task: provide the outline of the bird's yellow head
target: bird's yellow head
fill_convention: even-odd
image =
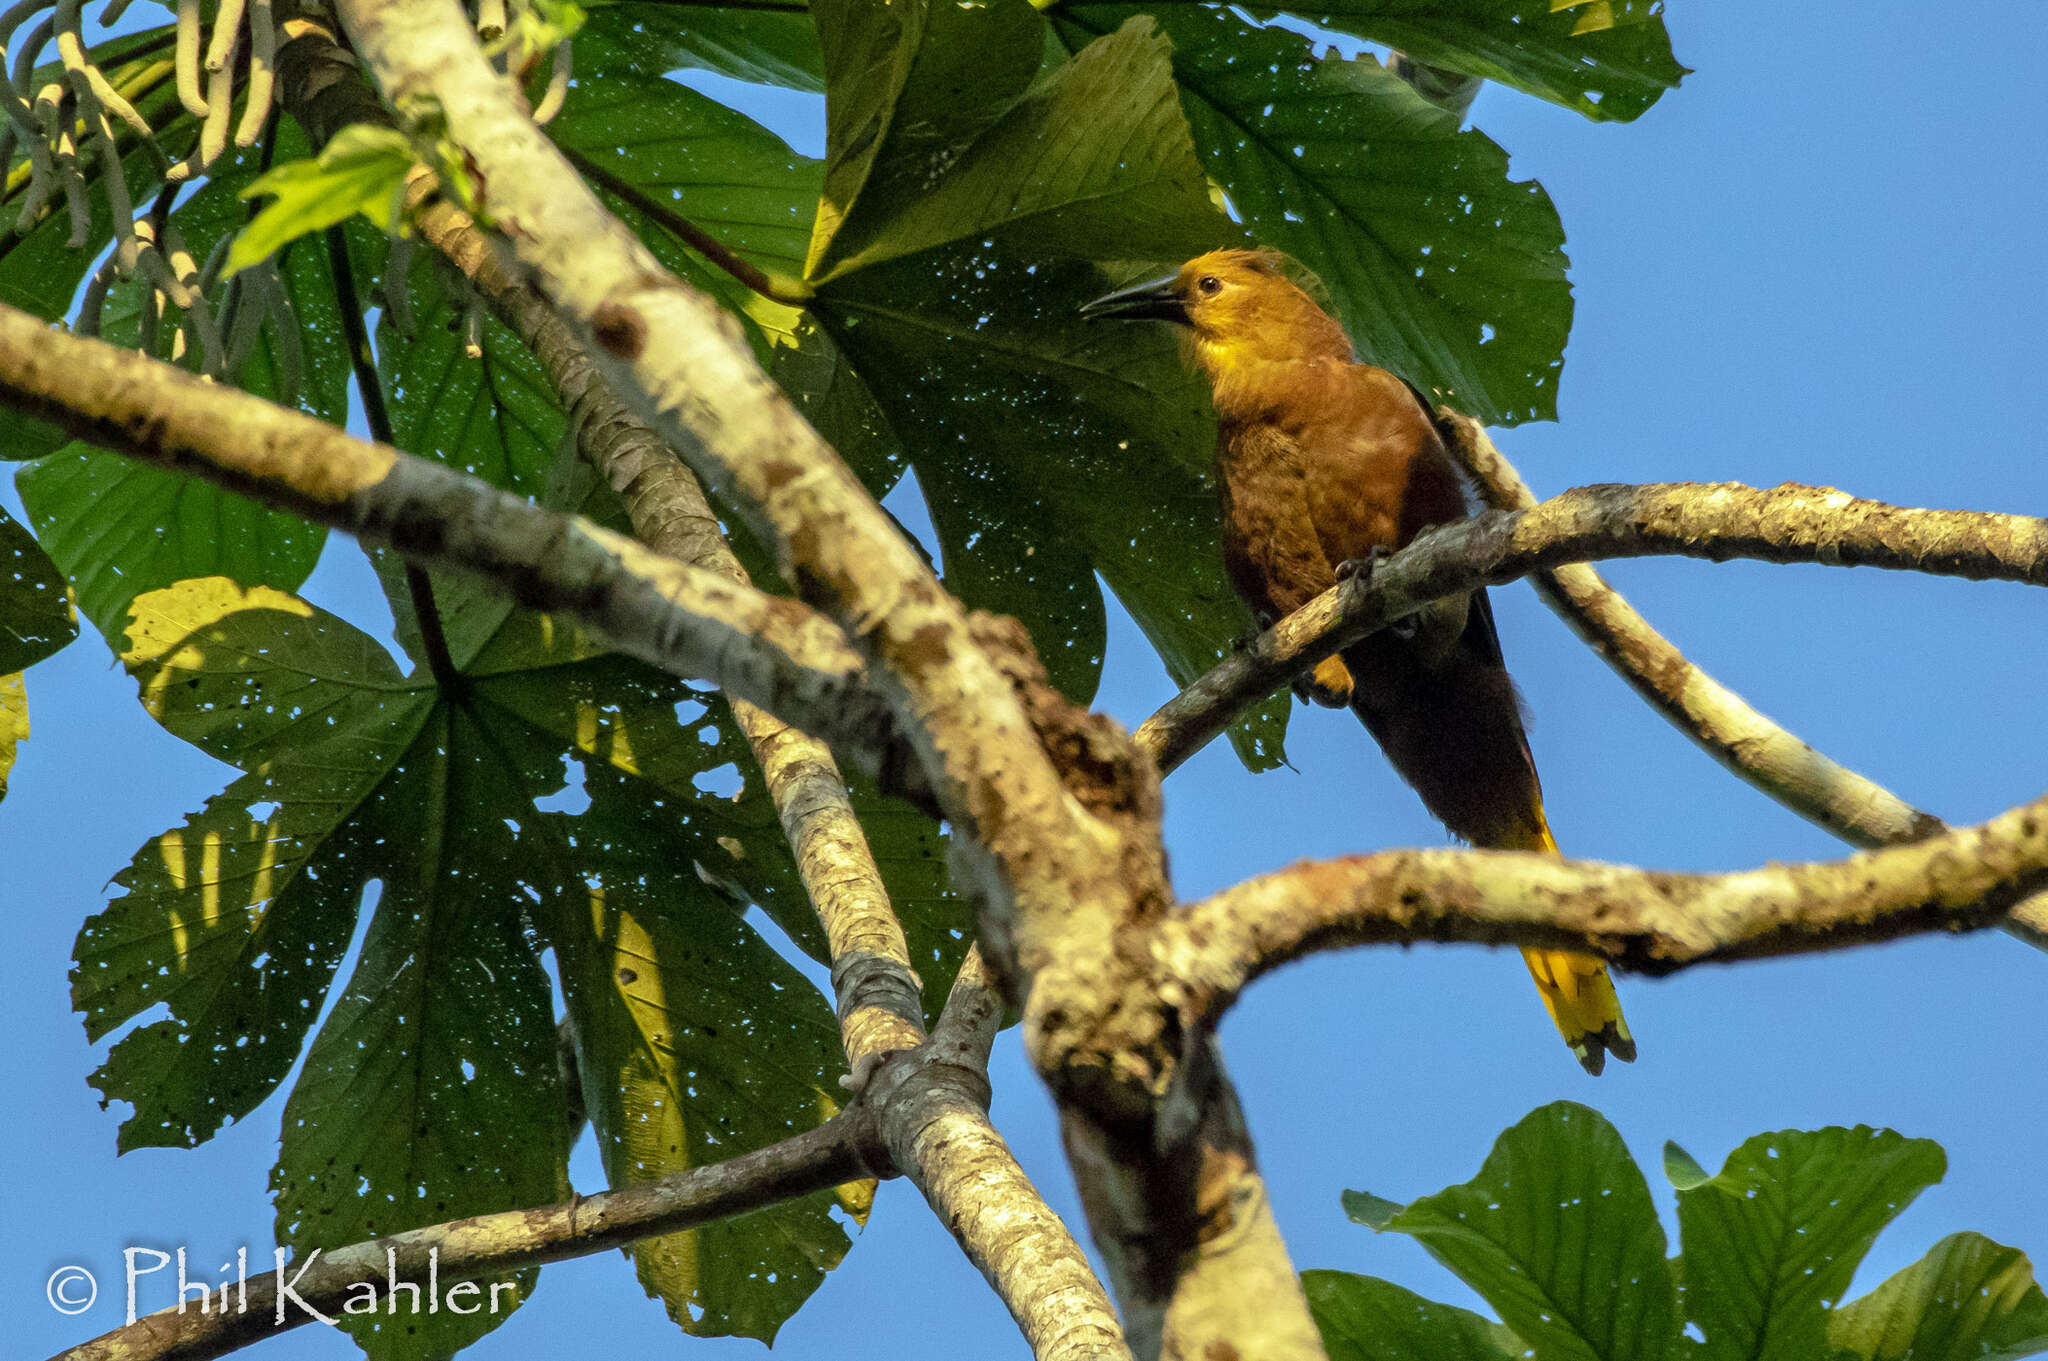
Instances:
[[[1165,320],[1182,327],[1193,360],[1219,386],[1246,368],[1324,358],[1349,362],[1354,351],[1339,324],[1285,272],[1285,259],[1272,251],[1233,249],[1210,252],[1192,259],[1173,274],[1122,289],[1086,304],[1081,310],[1086,317]]]

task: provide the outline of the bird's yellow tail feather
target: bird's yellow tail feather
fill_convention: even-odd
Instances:
[[[1601,1073],[1608,1053],[1623,1062],[1633,1062],[1637,1052],[1606,967],[1595,957],[1571,951],[1526,949],[1522,953],[1552,1020],[1583,1067],[1593,1076]],[[1506,848],[1540,850],[1556,856],[1559,850],[1546,825],[1539,824],[1536,834],[1521,845]]]

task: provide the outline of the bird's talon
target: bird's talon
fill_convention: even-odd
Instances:
[[[1374,569],[1392,553],[1385,545],[1375,545],[1363,557],[1348,559],[1335,565],[1335,575],[1340,582],[1356,576],[1368,581]]]

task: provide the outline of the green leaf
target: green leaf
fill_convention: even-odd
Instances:
[[[1304,16],[1320,26],[1375,41],[1436,66],[1506,84],[1600,120],[1629,121],[1639,116],[1690,72],[1674,59],[1659,0],[1429,0],[1309,0],[1272,7]]]
[[[1389,1282],[1375,1278],[1336,1271],[1312,1270],[1301,1273],[1302,1284],[1330,1361],[1510,1361],[1523,1355],[1524,1348],[1508,1329],[1470,1311],[1426,1299]]]
[[[93,1080],[105,1099],[135,1106],[120,1132],[120,1148],[195,1145],[253,1109],[289,1072],[349,938],[367,874],[339,872],[372,856],[375,837],[354,816],[382,778],[390,744],[406,742],[432,708],[431,692],[406,687],[372,639],[282,593],[214,578],[149,593],[136,600],[132,642],[123,657],[142,685],[144,704],[161,723],[217,757],[245,764],[249,770],[180,827],[151,839],[114,881],[121,894],[86,922],[77,939],[71,994],[93,1041],[159,1003],[170,1014],[123,1036]]]
[[[815,310],[875,396],[915,469],[934,513],[949,582],[972,604],[1016,614],[1029,628],[1056,683],[1079,701],[1091,699],[1100,664],[1101,618],[1095,576],[1108,584],[1144,630],[1177,684],[1185,684],[1217,661],[1254,622],[1222,577],[1217,505],[1209,474],[1215,432],[1205,390],[1183,367],[1168,337],[1085,322],[1076,313],[1080,302],[1104,290],[1100,273],[1081,262],[1022,254],[999,246],[933,254],[859,271],[821,289]],[[1233,740],[1255,769],[1278,763],[1287,705],[1281,696],[1233,730]]]
[[[438,705],[360,810],[363,829],[383,834],[347,877],[378,875],[383,887],[358,966],[312,1046],[285,1110],[280,1158],[273,1175],[279,1241],[301,1254],[454,1218],[558,1201],[567,1195],[568,1135],[549,982],[527,940],[527,894],[545,897],[548,867],[504,816],[520,806],[518,780],[527,754],[458,708]],[[510,1308],[494,1294],[491,1308],[465,1319],[454,1314],[342,1316],[342,1324],[374,1358],[443,1357],[503,1322]],[[531,1291],[535,1271],[483,1278],[484,1288],[511,1283],[513,1305]]]
[[[615,36],[603,19],[609,10],[600,10],[575,47],[583,74],[548,131],[553,140],[581,162],[634,188],[642,196],[692,223],[723,245],[761,268],[795,277],[801,271],[823,178],[823,163],[794,153],[778,136],[739,112],[644,67],[633,55],[644,52],[646,40],[636,35]],[[732,280],[720,274],[719,287],[730,292]]]
[[[18,672],[63,648],[77,635],[77,624],[61,573],[27,529],[0,508],[0,673]]]
[[[701,4],[680,5],[652,0],[630,0],[609,4],[597,0],[589,5],[583,41],[598,37],[617,58],[606,73],[629,70],[638,74],[659,76],[684,68],[702,69],[743,81],[775,85],[811,92],[824,91],[823,65],[816,26],[808,13],[796,9],[780,11]]]
[[[125,891],[81,933],[73,992],[95,1038],[161,1004],[169,1014],[122,1037],[96,1080],[106,1096],[134,1103],[123,1145],[195,1143],[253,1108],[290,1071],[371,885],[377,900],[363,955],[286,1105],[283,1153],[276,1173],[281,1241],[303,1251],[467,1214],[548,1202],[562,1195],[567,1132],[543,948],[553,947],[590,1010],[578,1016],[587,1108],[626,1143],[655,1128],[679,1135],[661,1154],[664,1172],[752,1147],[827,1118],[842,1065],[830,1003],[757,937],[742,913],[757,903],[810,950],[823,948],[766,796],[728,787],[745,745],[720,703],[649,667],[607,654],[565,622],[517,611],[476,618],[457,700],[421,670],[408,679],[372,640],[293,597],[216,579],[186,582],[139,598],[129,657],[150,711],[173,732],[248,771],[183,826],[147,844],[118,882]],[[706,1329],[770,1335],[848,1247],[826,1196],[705,1232],[687,1291],[667,1269],[652,1277]],[[377,1356],[444,1356],[504,1314],[494,1316],[343,1320]],[[621,988],[594,930],[626,920],[653,944],[661,979],[606,1007],[601,988]],[[635,1143],[614,1174],[632,1180],[656,1150]],[[644,1029],[605,1029],[622,1014]],[[504,1278],[522,1296],[532,1276]]]
[[[1665,1236],[1644,1180],[1614,1126],[1588,1107],[1562,1101],[1540,1108],[1502,1134],[1474,1180],[1415,1201],[1388,1220],[1387,1229],[1408,1234],[1483,1297],[1541,1361],[1659,1361],[1673,1345],[1676,1327],[1672,1275],[1665,1258]]]
[[[827,162],[823,192],[805,274],[820,279],[847,248],[837,240],[851,223],[875,219],[860,235],[870,240],[892,211],[934,187],[933,169],[946,167],[1027,88],[1043,56],[1042,23],[1025,0],[1002,0],[970,5],[930,0],[822,0],[811,7],[822,49],[827,99]],[[874,202],[863,203],[873,185]]]
[[[1491,424],[1551,418],[1573,311],[1561,222],[1540,184],[1510,179],[1507,153],[1426,100],[1371,58],[1319,57],[1300,34],[1254,27],[1227,10],[1174,5],[1157,14],[1173,44],[1173,64],[1196,147],[1254,237],[1295,257],[1316,274],[1361,355]],[[1054,25],[1070,46],[1129,21],[1132,6],[1063,7]]]
[[[1666,1141],[1663,1153],[1663,1163],[1667,1180],[1680,1192],[1692,1190],[1711,1181],[1713,1177],[1690,1154],[1674,1141]]]
[[[360,212],[389,234],[400,231],[405,180],[417,160],[409,137],[395,129],[357,123],[339,130],[315,157],[278,165],[240,191],[243,198],[267,195],[275,197],[237,236],[222,268],[223,279],[273,255],[296,238],[328,228]]]
[[[396,445],[409,453],[441,463],[532,499],[540,498],[561,458],[566,418],[538,360],[506,326],[442,285],[441,263],[425,250],[411,260],[408,316],[403,323],[386,308],[378,320],[378,365]]]
[[[1012,247],[1094,258],[1178,258],[1241,238],[1237,230],[1214,210],[1178,104],[1167,44],[1147,17],[1139,16],[1072,56],[1011,103],[1039,67],[1045,43],[1042,23],[1023,0],[996,0],[986,6],[841,4],[834,0],[819,11],[828,69],[828,157],[825,191],[806,273],[818,282],[882,261],[998,233]],[[877,50],[888,24],[875,16],[901,12],[900,45]],[[886,62],[890,78],[867,84],[877,62]],[[841,30],[856,15],[853,36]]]
[[[1808,1132],[1786,1131],[1755,1136],[1733,1152],[1717,1177],[1679,1188],[1678,1213],[1684,1264],[1681,1301],[1685,1317],[1699,1328],[1704,1341],[1689,1354],[1703,1361],[1804,1361],[1824,1354],[1825,1310],[1845,1295],[1852,1276],[1878,1233],[1926,1187],[1942,1178],[1946,1162],[1939,1145],[1861,1126]]]
[[[673,814],[631,797],[618,775],[592,768],[586,778],[593,805],[576,823],[577,859],[587,867],[586,889],[547,931],[561,962],[585,1098],[612,1186],[642,1183],[776,1142],[811,1127],[837,1110],[838,1030],[815,989],[747,927],[733,907],[704,892],[689,835],[677,836]],[[755,1214],[636,1243],[630,1249],[643,1285],[685,1332],[701,1336],[745,1335],[768,1341],[850,1247],[833,1214],[835,1203],[864,1219],[873,1185],[864,1183],[810,1196]]]
[[[2048,1304],[2024,1253],[1970,1232],[1945,1237],[1919,1262],[1897,1273],[1864,1298],[1832,1313],[1827,1338],[1839,1361],[2014,1361],[2048,1352]]]
[[[73,583],[80,611],[111,641],[119,638],[130,604],[138,594],[189,578],[224,574],[246,584],[294,588],[311,572],[325,538],[325,530],[286,513],[267,510],[235,494],[185,476],[75,444],[19,471],[16,483],[40,541]]]
[[[24,676],[17,672],[0,677],[0,799],[4,799],[19,743],[29,737],[29,723]]]
[[[1383,1232],[1406,1206],[1364,1191],[1346,1189],[1339,1198],[1349,1220]]]

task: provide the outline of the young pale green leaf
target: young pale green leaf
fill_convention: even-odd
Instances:
[[[2024,1253],[1970,1232],[1945,1237],[1919,1262],[1895,1274],[1867,1296],[1831,1314],[1827,1336],[1836,1361],[2016,1361],[2048,1352],[2048,1304]]]
[[[1406,1207],[1365,1191],[1345,1190],[1339,1198],[1349,1220],[1379,1231],[1387,1229],[1395,1216]]]
[[[1508,1329],[1468,1310],[1426,1299],[1388,1281],[1326,1269],[1302,1272],[1302,1285],[1330,1361],[1516,1361],[1525,1349]]]
[[[1663,1164],[1667,1180],[1679,1191],[1687,1191],[1712,1181],[1713,1177],[1684,1149],[1674,1141],[1667,1141],[1663,1151]]]
[[[1215,211],[1178,102],[1167,45],[1148,18],[1138,15],[1058,66],[1007,109],[1002,104],[1037,65],[1044,47],[1043,24],[1020,0],[958,9],[989,32],[949,34],[968,53],[990,47],[1004,55],[986,79],[978,65],[970,78],[913,63],[895,104],[875,111],[890,129],[878,150],[854,138],[830,162],[808,273],[814,281],[830,280],[872,264],[994,234],[1018,249],[1090,258],[1176,258],[1239,239],[1242,233]],[[873,153],[867,173],[849,190],[849,166]]]
[[[1859,1263],[1882,1228],[1945,1171],[1945,1157],[1936,1143],[1860,1126],[1807,1132],[1787,1131],[1755,1136],[1732,1153],[1717,1177],[1679,1188],[1678,1213],[1683,1260],[1682,1311],[1704,1340],[1688,1354],[1700,1361],[1804,1361],[1824,1354],[1825,1310],[1841,1300]]]
[[[1259,241],[1292,255],[1316,274],[1361,355],[1491,424],[1554,418],[1558,380],[1573,313],[1562,224],[1540,184],[1511,179],[1506,151],[1428,102],[1371,58],[1317,57],[1310,41],[1293,32],[1258,28],[1227,10],[1173,5],[1156,15],[1173,43],[1173,67],[1201,160],[1222,183],[1234,210]],[[1134,7],[1084,5],[1058,10],[1054,29],[1072,46],[1128,22]]]
[[[1386,1229],[1410,1235],[1486,1300],[1541,1361],[1661,1361],[1675,1344],[1674,1289],[1664,1233],[1642,1175],[1614,1127],[1589,1107],[1562,1101],[1540,1108],[1501,1135],[1475,1179],[1413,1202],[1387,1220]]]
[[[1639,116],[1690,72],[1674,59],[1659,0],[1417,0],[1292,0],[1284,5],[1255,7],[1255,13],[1291,12],[1331,30],[1357,35],[1446,69],[1499,82],[1573,109],[1591,119],[1628,122]]]
[[[1105,287],[1099,271],[1077,260],[1028,255],[999,244],[926,255],[856,272],[820,290],[816,309],[839,348],[874,393],[913,467],[933,512],[948,581],[972,603],[1013,613],[1029,627],[1056,683],[1079,700],[1092,698],[1103,643],[1098,575],[1130,610],[1178,684],[1193,679],[1254,625],[1222,577],[1215,494],[1208,478],[1215,431],[1204,388],[1181,364],[1168,336],[1081,320],[1076,308]],[[1284,698],[1254,713],[1232,736],[1254,768],[1278,764],[1286,709]]]
[[[222,271],[223,280],[274,254],[295,239],[339,223],[360,212],[392,235],[401,230],[404,181],[417,160],[409,137],[395,129],[357,123],[339,131],[315,157],[280,164],[241,190],[242,198],[270,195],[275,198],[243,229],[229,249]]]
[[[655,0],[591,1],[582,40],[600,39],[622,64],[611,68],[657,77],[685,68],[706,70],[741,81],[822,93],[825,85],[817,28],[808,12],[706,4],[679,5]]]
[[[18,672],[63,648],[77,635],[77,625],[62,574],[27,529],[0,508],[0,673]]]

